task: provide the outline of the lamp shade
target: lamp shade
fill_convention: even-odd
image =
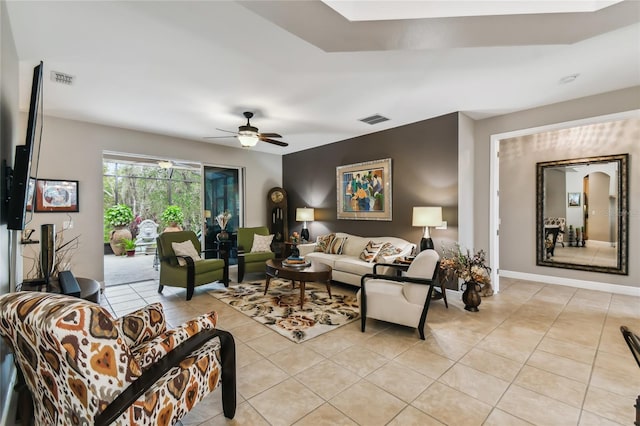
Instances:
[[[211,212],[211,210],[205,210],[204,213],[205,218],[207,218],[207,219],[212,217]]]
[[[412,226],[430,227],[436,226],[440,226],[442,223],[442,207],[413,207],[413,211]]]
[[[297,208],[296,211],[296,221],[314,221],[314,209],[312,208]]]

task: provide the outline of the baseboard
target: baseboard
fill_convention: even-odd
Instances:
[[[500,269],[500,277],[526,280],[540,282],[547,284],[563,285],[573,287],[607,292],[640,297],[640,287],[633,287],[629,286],[574,279],[543,275],[511,271]]]
[[[16,384],[17,377],[15,367],[12,362],[11,379],[9,385],[5,394],[5,400],[0,402],[0,425],[7,425],[7,426],[15,424],[15,420],[8,420],[16,418],[17,402],[17,393],[13,390]]]

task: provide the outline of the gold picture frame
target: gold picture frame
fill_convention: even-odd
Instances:
[[[341,166],[336,167],[337,209],[337,219],[358,220],[369,220],[392,221],[392,177],[391,158],[384,159]]]

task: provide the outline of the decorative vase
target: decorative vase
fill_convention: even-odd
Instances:
[[[125,250],[121,245],[123,239],[132,239],[132,235],[130,231],[127,227],[123,226],[119,226],[114,229],[111,233],[109,242],[114,255],[119,256],[124,254]]]
[[[462,296],[462,299],[465,305],[464,309],[473,312],[477,312],[479,311],[478,307],[481,303],[481,299],[479,291],[480,287],[478,283],[471,281],[464,283],[465,289]]]
[[[217,235],[216,237],[218,241],[225,241],[229,240],[229,236],[228,232],[224,229],[222,229]]]

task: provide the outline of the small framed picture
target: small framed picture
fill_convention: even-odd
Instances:
[[[35,187],[35,206],[34,210],[36,213],[51,212],[79,212],[78,191],[78,181],[64,180],[45,180],[37,179]]]
[[[581,204],[581,193],[579,192],[568,192],[568,206],[571,207],[579,207]]]

